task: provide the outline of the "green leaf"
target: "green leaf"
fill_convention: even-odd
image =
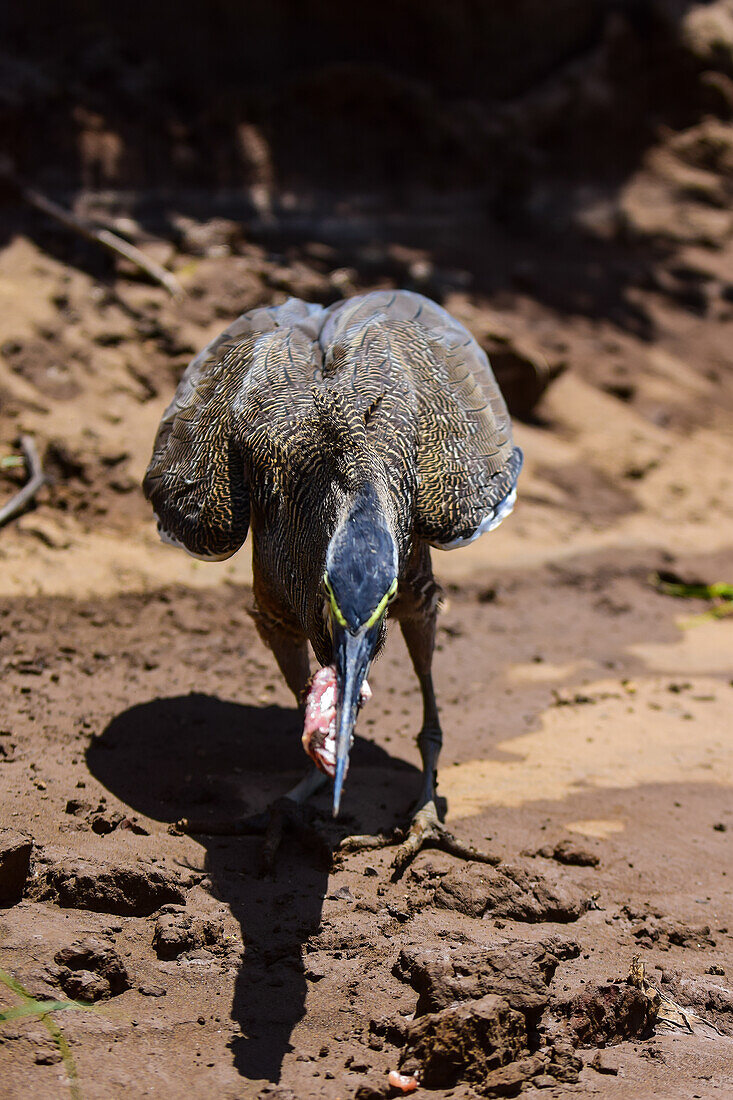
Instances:
[[[42,1016],[52,1012],[73,1009],[87,1010],[94,1009],[94,1005],[79,1002],[61,1001],[41,1001],[33,1000],[0,1012],[0,1023],[25,1016],[34,1015]]]
[[[710,600],[714,599],[733,600],[733,584],[722,582],[717,582],[709,584],[698,582],[689,583],[666,580],[658,574],[652,574],[651,581],[658,590],[667,595],[679,598],[693,598]]]
[[[33,1001],[32,996],[24,989],[22,985],[7,972],[0,968],[0,981],[20,997],[27,1001]]]
[[[0,1012],[0,1022],[28,1015],[37,1015],[40,1021],[49,1033],[61,1055],[68,1079],[69,1094],[72,1100],[82,1100],[82,1095],[78,1080],[78,1072],[67,1040],[51,1015],[52,1012],[73,1008],[91,1010],[98,1006],[77,1002],[39,1002],[14,978],[0,967],[0,982],[23,1000],[23,1004]]]
[[[733,602],[725,602],[727,603],[717,605],[706,611],[698,615],[682,620],[679,625],[684,629],[690,629],[708,622],[720,619],[728,615],[733,615]]]

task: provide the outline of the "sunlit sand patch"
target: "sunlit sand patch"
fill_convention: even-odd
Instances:
[[[716,680],[697,678],[691,691],[681,696],[666,693],[660,683],[637,682],[633,695],[618,698],[618,682],[605,680],[584,687],[584,693],[599,700],[595,705],[551,707],[543,713],[540,730],[499,743],[495,748],[516,758],[511,760],[477,759],[441,771],[439,792],[448,799],[448,820],[470,816],[492,806],[516,806],[540,800],[562,801],[586,789],[622,789],[648,784],[703,783],[733,787],[733,739],[730,735],[730,718],[733,690]]]
[[[636,644],[629,647],[630,652],[642,661],[648,670],[686,676],[702,673],[708,674],[719,673],[730,675],[733,669],[733,621],[723,620],[704,623],[682,631],[674,643],[660,644]]]
[[[605,839],[612,835],[623,831],[626,827],[623,821],[616,819],[588,819],[568,823],[564,826],[568,831],[585,836],[601,839]]]
[[[550,662],[533,662],[514,665],[508,670],[507,677],[511,682],[520,683],[544,683],[555,682],[560,680],[567,681],[585,669],[593,668],[595,664],[587,659],[561,664],[554,664]]]
[[[223,583],[252,584],[251,555],[247,552],[221,563],[201,562],[161,542],[152,521],[129,538],[105,532],[82,533],[72,530],[70,524],[63,533],[69,547],[63,553],[36,540],[20,541],[3,548],[3,572],[0,578],[0,596],[9,597],[32,594],[36,596],[111,597],[120,592],[141,592],[174,582],[193,588],[207,588]]]

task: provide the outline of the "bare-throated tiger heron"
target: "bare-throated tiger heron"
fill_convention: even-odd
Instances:
[[[252,526],[254,613],[260,635],[271,648],[290,688],[305,705],[304,745],[317,766],[288,796],[300,803],[329,775],[334,779],[334,813],[338,813],[356,718],[365,694],[368,669],[385,641],[387,616],[398,619],[423,693],[424,719],[418,740],[425,775],[412,822],[396,858],[400,868],[424,845],[438,846],[470,859],[481,856],[454,839],[439,819],[435,803],[437,764],[442,738],[431,675],[439,589],[432,575],[430,548],[455,549],[494,529],[512,510],[523,455],[513,444],[509,415],[485,354],[466,329],[435,303],[413,292],[375,291],[325,308],[297,300],[243,314],[190,363],[162,420],[144,485],[164,539],[205,560],[221,561],[238,551]],[[308,641],[321,667],[309,691]]]

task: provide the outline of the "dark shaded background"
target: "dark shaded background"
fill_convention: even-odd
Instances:
[[[725,110],[725,93],[700,77],[718,63],[685,40],[679,22],[690,5],[680,0],[457,0],[451,4],[403,0],[399,3],[342,4],[333,0],[239,3],[234,0],[176,4],[31,1],[6,7],[0,18],[0,141],[23,176],[53,191],[84,187],[173,191],[181,202],[184,192],[214,188],[237,192],[245,207],[252,184],[295,192],[301,201],[317,192],[341,197],[383,192],[393,200],[412,204],[449,189],[478,189],[487,198],[519,201],[539,172],[617,178],[628,172],[662,123],[684,126],[704,108]]]
[[[219,264],[190,295],[208,297],[210,317],[228,318],[258,303],[266,292],[250,278],[256,267],[270,290],[324,303],[377,286],[408,286],[445,304],[455,290],[493,298],[525,294],[565,316],[603,318],[646,341],[655,339],[655,323],[638,298],[652,289],[698,315],[733,298],[733,280],[723,273],[733,187],[733,21],[730,0],[694,4],[681,0],[465,0],[450,3],[253,2],[123,3],[29,1],[0,10],[0,224],[0,243],[22,233],[49,254],[107,284],[140,274],[32,207],[22,189],[34,188],[93,222],[111,227],[175,272],[204,256]],[[528,417],[548,382],[548,368],[508,347],[507,333],[479,332],[515,416]],[[178,375],[196,342],[166,338],[165,364],[179,347]],[[713,258],[702,263],[682,250],[701,246]],[[233,259],[241,257],[244,268],[233,276]],[[556,356],[545,348],[553,375]]]

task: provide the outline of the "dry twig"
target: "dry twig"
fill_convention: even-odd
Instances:
[[[163,267],[148,257],[140,250],[109,230],[98,228],[84,221],[35,190],[19,183],[19,191],[24,200],[77,233],[135,264],[152,279],[162,285],[175,298],[185,297],[185,292],[176,278]]]
[[[43,471],[41,462],[33,437],[23,435],[19,441],[24,454],[29,478],[27,482],[0,510],[0,528],[17,516],[34,497],[47,480],[46,476]]]
[[[29,187],[16,175],[12,161],[7,157],[0,154],[0,179],[10,185],[25,202],[89,240],[128,260],[143,271],[154,281],[160,284],[175,298],[185,297],[185,291],[175,277],[163,267],[148,257],[143,252],[108,229],[99,228],[80,218],[33,188]]]

